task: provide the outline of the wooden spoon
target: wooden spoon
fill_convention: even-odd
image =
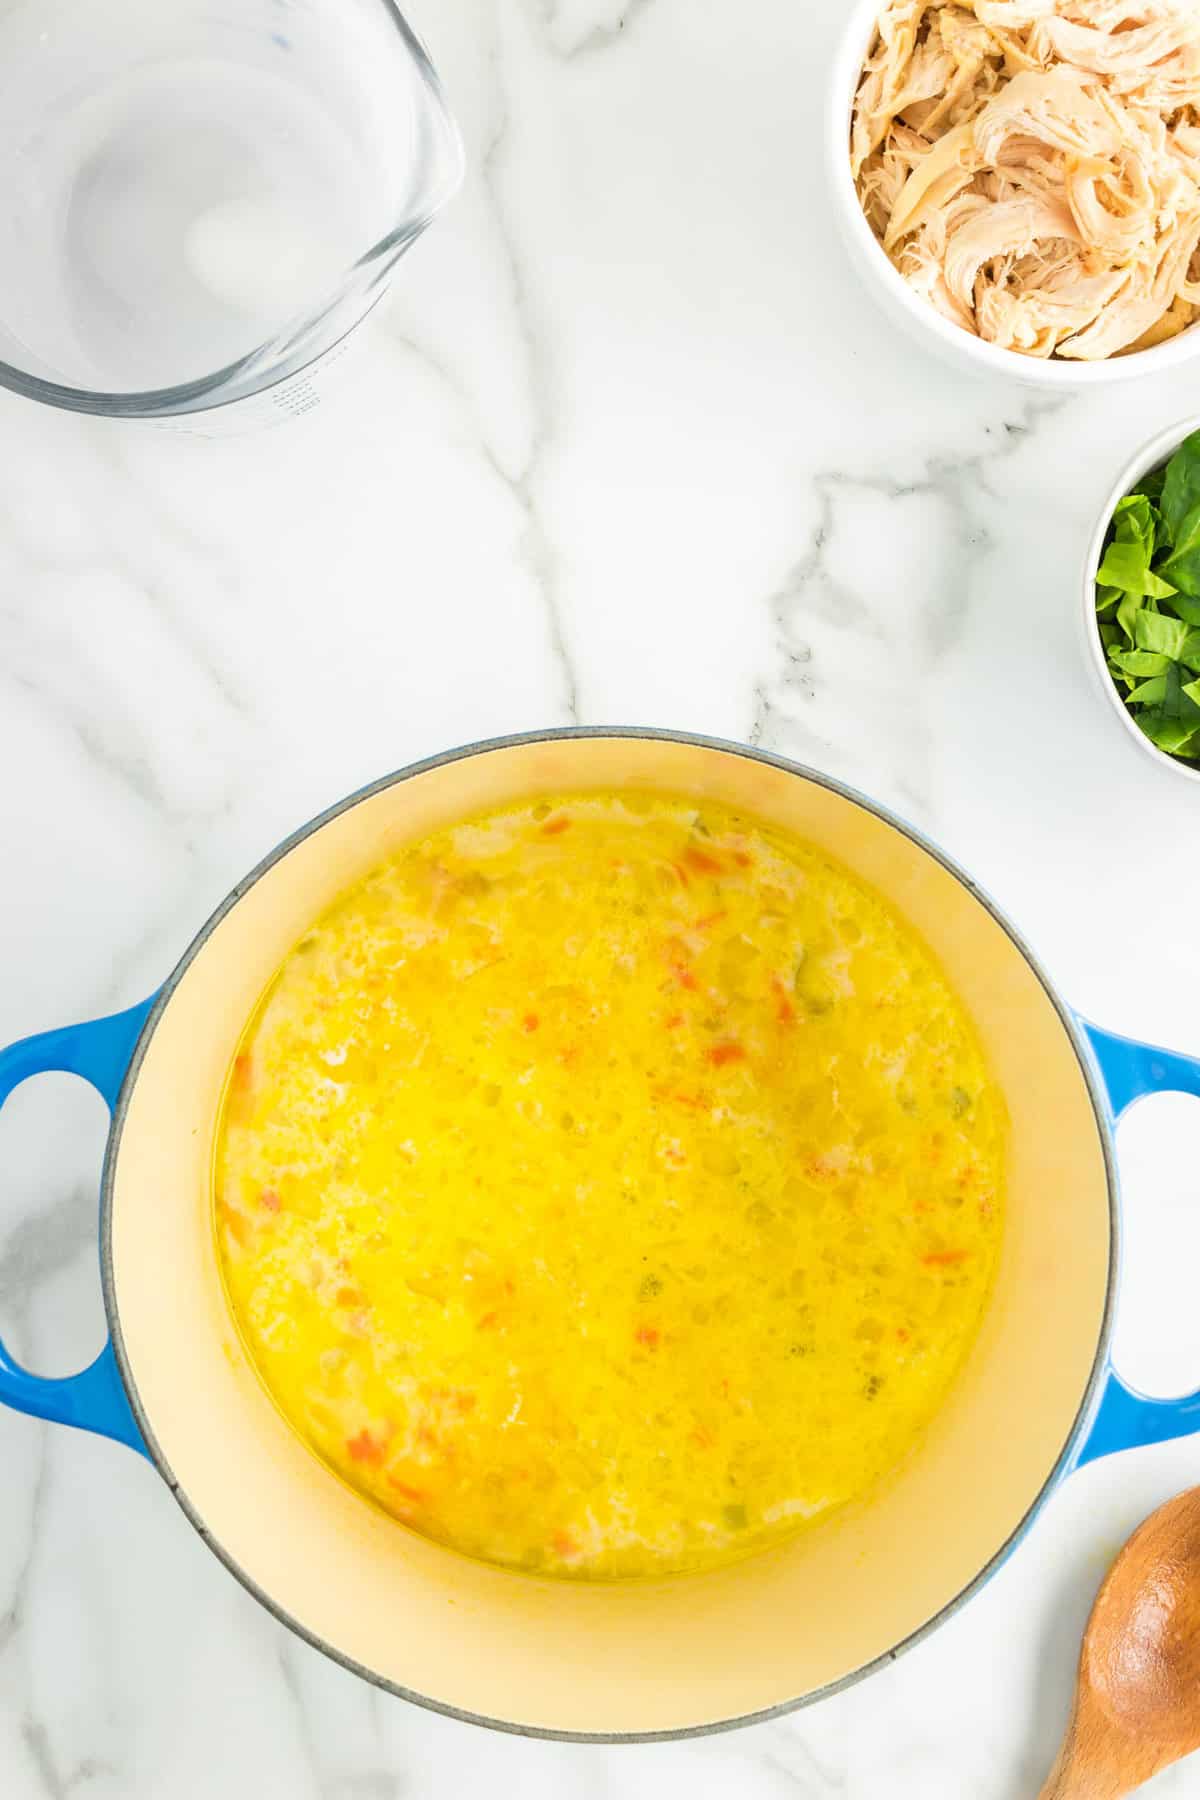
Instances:
[[[1099,1591],[1083,1639],[1073,1711],[1064,1744],[1039,1800],[1121,1800],[1163,1769],[1200,1748],[1200,1488],[1193,1488],[1163,1505],[1138,1528],[1119,1555]]]

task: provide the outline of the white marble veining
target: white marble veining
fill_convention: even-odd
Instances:
[[[463,739],[568,720],[676,725],[757,741],[857,783],[925,827],[974,872],[1018,921],[1074,1004],[1117,1029],[1200,1050],[1200,848],[1194,791],[1138,760],[1090,691],[1075,632],[1079,563],[1103,493],[1133,447],[1197,403],[1168,380],[1060,402],[965,379],[893,333],[844,262],[824,193],[820,125],[826,66],[843,10],[831,0],[422,0],[411,9],[445,76],[470,145],[468,188],[410,259],[326,405],[270,435],[212,443],[67,417],[0,396],[0,1041],[137,1000],[161,979],[215,902],[282,833],[370,777]],[[6,1800],[430,1800],[495,1792],[545,1800],[1021,1800],[1035,1793],[1061,1726],[1081,1621],[1106,1560],[1145,1510],[1200,1475],[1200,1440],[1126,1455],[1071,1479],[1016,1556],[966,1612],[886,1673],[806,1713],[714,1740],[628,1749],[548,1745],[490,1735],[382,1697],[286,1636],[209,1556],[150,1469],[117,1447],[0,1412],[0,1791]],[[0,1121],[0,1327],[17,1353],[47,1372],[78,1367],[102,1331],[93,1246],[99,1110],[63,1077],[20,1089]],[[1158,1101],[1124,1128],[1130,1265],[1117,1348],[1129,1376],[1167,1392],[1200,1378],[1193,1282],[1200,1242],[1195,1103]],[[1160,1777],[1155,1795],[1200,1795],[1200,1767]]]

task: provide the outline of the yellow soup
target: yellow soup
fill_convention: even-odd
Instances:
[[[463,1552],[512,1567],[563,1576],[634,1576],[708,1567],[772,1542],[863,1493],[912,1449],[964,1359],[989,1294],[1000,1241],[1004,1112],[967,1015],[923,941],[873,892],[813,846],[727,810],[666,795],[569,795],[494,811],[412,844],[343,897],[289,955],[250,1026],[230,1078],[216,1167],[216,1225],[232,1309],[265,1385],[292,1426],[337,1473],[404,1523]]]

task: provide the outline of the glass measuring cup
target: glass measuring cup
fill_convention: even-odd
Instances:
[[[217,419],[239,425],[307,410],[317,401],[314,381],[382,293],[395,264],[455,191],[464,172],[461,142],[428,56],[391,0],[0,0],[0,384],[34,399],[85,413],[208,425]]]

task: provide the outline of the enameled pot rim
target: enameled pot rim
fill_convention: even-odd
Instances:
[[[1112,1333],[1119,1248],[1118,1187],[1110,1113],[1092,1054],[1079,1023],[1019,933],[969,875],[911,824],[843,782],[759,747],[690,732],[648,727],[555,727],[483,740],[426,758],[383,777],[331,806],[281,842],[233,889],[198,932],[158,994],[146,1018],[120,1090],[105,1151],[100,1200],[101,1287],[117,1365],[135,1419],[151,1459],[194,1529],[239,1583],[282,1625],[345,1669],[386,1692],[444,1716],[518,1736],[559,1741],[607,1744],[661,1742],[708,1736],[781,1717],[843,1691],[896,1660],[956,1614],[980,1590],[1021,1541],[1070,1465],[1098,1397]],[[218,927],[249,890],[296,847],[355,806],[400,783],[458,761],[536,744],[623,738],[681,744],[754,760],[819,786],[875,816],[928,855],[961,884],[1001,928],[1033,972],[1056,1013],[1076,1055],[1097,1124],[1104,1161],[1109,1212],[1109,1261],[1103,1312],[1094,1360],[1078,1411],[1060,1453],[1017,1527],[978,1573],[952,1599],[901,1642],[849,1674],[791,1700],[727,1719],[657,1731],[582,1732],[525,1725],[456,1707],[389,1680],[307,1629],[250,1575],[216,1539],[174,1475],[141,1402],[126,1351],[115,1290],[112,1233],[115,1176],[123,1127],[138,1074],[157,1026],[187,970]]]

